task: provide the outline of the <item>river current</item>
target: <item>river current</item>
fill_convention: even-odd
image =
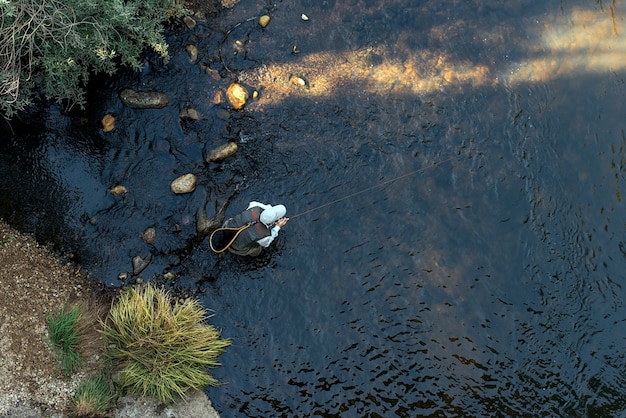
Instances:
[[[625,323],[626,219],[623,200],[626,177],[626,51],[624,5],[617,1],[501,1],[243,0],[216,16],[200,17],[192,30],[179,21],[168,28],[171,60],[167,65],[148,55],[144,71],[93,83],[89,109],[82,111],[51,105],[35,119],[4,126],[0,168],[0,216],[74,258],[89,275],[110,287],[133,283],[131,258],[152,254],[152,261],[140,277],[191,293],[215,314],[209,320],[233,343],[212,372],[224,385],[206,389],[221,417],[558,416],[618,417],[626,413]],[[195,213],[208,195],[208,216],[237,189],[226,215],[238,214],[251,200],[284,205],[292,218],[269,249],[256,259],[212,253],[207,242],[195,241]],[[117,93],[124,88],[167,92],[171,105],[163,109],[135,110],[122,106]],[[259,95],[236,112],[219,96],[236,79]],[[198,176],[198,188],[188,195],[172,195],[169,182],[187,172]],[[204,161],[208,151],[230,141],[238,143],[239,152],[219,163]],[[106,134],[99,127],[105,113],[115,116],[116,129]],[[197,110],[203,119],[184,122],[178,114],[187,107]],[[157,240],[150,246],[140,238],[146,227],[156,228]],[[198,46],[199,62],[190,64],[186,45]],[[271,15],[267,28],[258,27],[256,16]],[[112,196],[110,189],[123,184],[129,193]]]

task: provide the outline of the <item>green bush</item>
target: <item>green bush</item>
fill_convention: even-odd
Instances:
[[[116,396],[111,384],[109,380],[105,374],[99,373],[88,377],[80,383],[76,390],[74,397],[74,412],[77,417],[89,417],[106,416],[107,412],[115,406]]]
[[[77,306],[70,310],[64,305],[59,311],[52,313],[48,316],[48,322],[50,338],[58,352],[62,369],[68,376],[82,365],[83,361],[82,357],[78,351],[79,337],[77,330],[77,325],[80,318],[80,307]]]
[[[166,292],[149,285],[136,288],[127,288],[121,293],[111,309],[107,323],[102,324],[109,360],[121,367],[119,382],[123,389],[132,393],[153,397],[164,403],[174,402],[178,396],[183,398],[188,389],[201,389],[205,387],[218,385],[218,381],[208,374],[208,368],[218,366],[217,358],[231,342],[221,339],[218,331],[206,323],[206,311],[197,301],[190,299],[176,301]]]
[[[40,87],[47,98],[60,102],[67,101],[68,107],[85,104],[85,88],[91,72],[113,74],[121,65],[137,69],[141,68],[140,55],[147,45],[167,60],[167,45],[163,35],[163,22],[168,18],[185,12],[184,7],[175,0],[0,0],[0,115],[8,119],[28,105],[35,94],[34,86]]]

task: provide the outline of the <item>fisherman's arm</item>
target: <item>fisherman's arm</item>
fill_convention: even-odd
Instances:
[[[268,236],[257,240],[257,243],[263,247],[267,248],[273,241],[278,235],[278,233],[281,228],[277,225],[275,225],[270,229],[271,235]]]

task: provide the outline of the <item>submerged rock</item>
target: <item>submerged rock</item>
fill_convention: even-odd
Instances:
[[[184,108],[180,113],[180,118],[184,120],[190,120],[197,121],[201,119],[201,117],[198,111],[192,108]]]
[[[142,238],[146,243],[151,244],[155,241],[156,237],[156,231],[153,227],[149,227],[142,233]]]
[[[191,44],[186,46],[186,50],[189,56],[189,59],[190,63],[195,64],[198,60],[198,49],[195,45],[191,45]]]
[[[106,114],[102,119],[101,121],[102,127],[103,132],[109,132],[113,130],[115,126],[115,119],[112,115],[108,114]]]
[[[236,110],[243,108],[249,96],[248,90],[242,85],[238,83],[234,82],[229,87],[226,93],[227,99],[233,108]]]
[[[189,16],[185,16],[184,18],[183,16],[183,21],[187,27],[187,28],[192,29],[196,27],[197,26],[197,22],[191,17]]]
[[[132,262],[133,271],[133,275],[137,275],[141,273],[149,264],[150,263],[152,258],[152,254],[149,254],[147,257],[143,258],[141,256],[137,256],[133,257]]]
[[[180,194],[189,193],[194,191],[196,186],[197,180],[196,175],[189,173],[179,177],[172,182],[170,186],[172,192],[176,194]]]
[[[233,142],[228,143],[223,145],[210,151],[209,155],[207,158],[207,162],[217,162],[221,161],[237,152],[238,148],[237,144]]]
[[[126,194],[128,191],[126,187],[122,185],[117,185],[110,189],[110,193],[114,195],[117,195]]]
[[[121,91],[119,95],[120,99],[124,105],[130,108],[137,109],[162,108],[170,104],[168,97],[165,93],[152,91],[148,92],[139,92],[129,88]]]

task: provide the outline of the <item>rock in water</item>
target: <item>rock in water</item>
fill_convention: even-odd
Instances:
[[[259,16],[258,23],[262,28],[264,28],[269,24],[270,20],[270,16],[266,15],[264,15],[260,17]]]
[[[151,244],[155,241],[156,237],[156,231],[153,227],[149,227],[142,233],[142,238],[147,244]]]
[[[215,149],[211,150],[207,159],[208,162],[217,162],[221,161],[237,152],[238,148],[237,144],[233,142],[228,143],[223,145]]]
[[[180,194],[189,193],[194,191],[196,186],[197,180],[196,176],[190,173],[179,177],[172,182],[170,186],[172,192],[176,194]]]
[[[194,45],[187,45],[186,49],[189,56],[189,59],[190,63],[195,64],[198,60],[198,48]]]
[[[169,105],[169,100],[166,94],[162,92],[139,92],[132,89],[123,89],[119,95],[120,99],[124,105],[130,108],[137,109],[162,108]]]
[[[109,132],[113,130],[115,126],[115,119],[112,115],[108,114],[106,114],[102,119],[101,121],[102,127],[103,132]]]
[[[234,82],[229,87],[227,90],[226,95],[229,102],[235,110],[241,109],[245,104],[249,96],[248,90],[242,85],[238,83]]]
[[[133,271],[133,275],[137,275],[141,273],[149,264],[150,263],[152,258],[152,254],[149,254],[147,257],[143,258],[139,256],[135,256],[132,260]]]

